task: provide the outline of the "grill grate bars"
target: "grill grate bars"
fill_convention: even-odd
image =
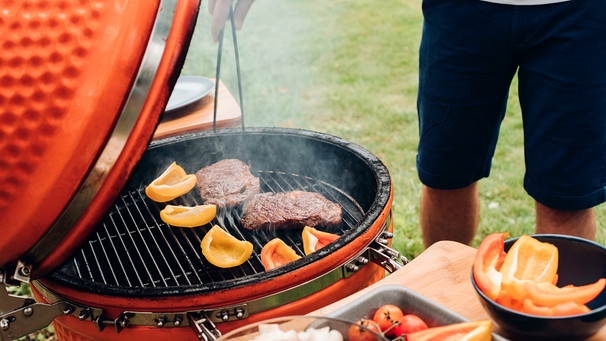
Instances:
[[[268,231],[249,231],[242,228],[239,222],[242,214],[241,209],[218,210],[215,220],[207,226],[192,229],[173,227],[167,225],[159,219],[159,212],[165,205],[156,203],[146,198],[143,187],[125,193],[117,200],[97,231],[68,265],[73,267],[73,273],[82,279],[106,285],[132,288],[143,287],[164,288],[214,283],[256,274],[264,271],[260,258],[260,252],[265,243],[276,237],[281,238],[298,253],[303,255],[301,235],[284,230]],[[354,227],[363,215],[363,210],[354,199],[334,186],[311,178],[284,172],[258,171],[262,190],[274,192],[300,190],[319,192],[330,200],[339,203],[343,209],[343,222],[337,229],[329,231],[341,235]],[[254,246],[253,256],[238,268],[222,269],[213,266],[204,259],[199,246],[204,235],[212,225],[216,223],[238,239],[250,241]],[[177,205],[194,205],[201,204],[196,188],[189,193],[171,203]]]

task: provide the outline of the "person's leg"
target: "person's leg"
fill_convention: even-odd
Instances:
[[[517,67],[511,58],[509,49],[511,25],[510,20],[514,7],[479,1],[457,1],[423,0],[424,23],[419,56],[419,83],[418,94],[419,142],[417,158],[417,168],[419,179],[424,186],[421,193],[420,224],[425,247],[444,239],[457,241],[467,244],[471,243],[477,229],[479,218],[479,205],[477,181],[489,175],[501,123],[505,113],[510,84]]]
[[[606,99],[606,65],[604,61],[606,57],[606,28],[603,24],[603,18],[606,14],[606,2],[597,0],[565,2],[546,6],[524,6],[524,22],[528,26],[518,26],[522,30],[518,36],[523,38],[519,75],[520,99],[524,120],[526,152],[526,170],[524,185],[528,193],[536,202],[536,232],[564,234],[594,239],[596,231],[596,221],[593,207],[604,202],[606,195]]]
[[[423,185],[421,196],[420,215],[420,222],[424,244],[427,247],[436,242],[442,240],[448,240],[457,241],[469,245],[474,238],[479,221],[479,200],[478,196],[477,181],[471,185],[460,189],[447,190],[435,189]]]
[[[596,223],[595,212],[593,208],[578,210],[565,211],[554,209],[536,202],[536,223],[535,232],[541,234],[562,234],[575,236],[591,240],[595,240],[596,228]]]

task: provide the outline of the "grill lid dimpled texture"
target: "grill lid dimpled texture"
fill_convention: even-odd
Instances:
[[[59,216],[77,190],[107,141],[130,91],[148,42],[158,8],[158,2],[119,0],[102,0],[84,1],[70,0],[48,1],[20,0],[1,0],[0,5],[0,141],[0,226],[2,236],[0,240],[0,266],[13,262],[36,242]]]

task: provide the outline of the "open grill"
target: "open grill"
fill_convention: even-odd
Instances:
[[[167,338],[183,339],[202,338],[216,328],[203,323],[219,323],[222,332],[273,316],[303,314],[347,296],[383,278],[386,270],[398,268],[399,253],[388,248],[393,226],[390,218],[392,191],[389,173],[381,161],[363,148],[337,137],[305,130],[274,128],[249,128],[245,130],[231,129],[185,134],[152,142],[109,211],[95,228],[93,234],[72,253],[72,258],[54,271],[33,283],[33,294],[39,300],[52,304],[55,314],[53,322],[59,338],[79,340],[80,334],[99,340],[101,330],[107,341],[157,338],[159,332]],[[343,223],[325,231],[341,235],[338,239],[310,255],[304,256],[300,229],[246,230],[240,225],[241,207],[218,211],[214,221],[206,226],[191,229],[168,226],[160,219],[159,212],[166,204],[151,201],[144,193],[144,188],[174,161],[189,173],[227,158],[236,158],[250,165],[252,173],[260,178],[261,192],[280,192],[298,190],[319,193],[342,206]],[[206,233],[215,223],[237,238],[251,242],[254,247],[253,255],[241,266],[228,269],[217,268],[205,260],[199,244]],[[277,236],[303,257],[270,271],[264,271],[259,254],[266,243]],[[169,204],[188,205],[203,204],[196,188]],[[188,328],[169,328],[194,326],[194,336]],[[110,332],[106,326],[115,326],[115,332]]]
[[[151,290],[127,290],[132,288],[143,289],[148,288],[157,289],[195,287],[202,292],[212,290],[215,283],[221,283],[222,287],[241,282],[248,276],[265,273],[260,257],[261,248],[270,240],[277,236],[303,256],[301,235],[290,230],[249,231],[240,226],[241,208],[219,209],[215,220],[202,228],[189,229],[169,226],[159,219],[159,211],[165,206],[147,199],[142,185],[132,190],[126,190],[116,201],[113,207],[97,230],[70,261],[53,274],[54,278],[91,288],[101,286],[105,290],[114,291],[118,294],[129,291],[129,295],[149,295]],[[333,185],[305,176],[272,171],[257,171],[256,175],[260,178],[263,192],[275,192],[295,190],[316,191],[343,207],[343,223],[329,231],[341,235],[352,229],[365,213],[354,199]],[[199,246],[204,235],[213,224],[217,224],[241,240],[247,240],[254,244],[254,255],[241,266],[229,269],[215,267],[204,259]],[[174,200],[171,204],[192,206],[202,203],[197,190],[193,189],[190,193]]]

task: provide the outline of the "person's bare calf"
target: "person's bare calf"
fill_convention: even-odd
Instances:
[[[596,232],[596,222],[595,211],[593,208],[581,210],[575,210],[569,211],[557,210],[536,202],[535,206],[536,212],[536,221],[535,232],[538,234],[562,234],[580,237],[591,240],[595,240]]]
[[[475,235],[479,221],[479,212],[480,214],[477,182],[469,186],[459,189],[449,190],[433,189],[424,185],[421,192],[420,215],[420,223],[424,245],[427,248],[434,243],[441,240],[451,240],[470,245]]]

